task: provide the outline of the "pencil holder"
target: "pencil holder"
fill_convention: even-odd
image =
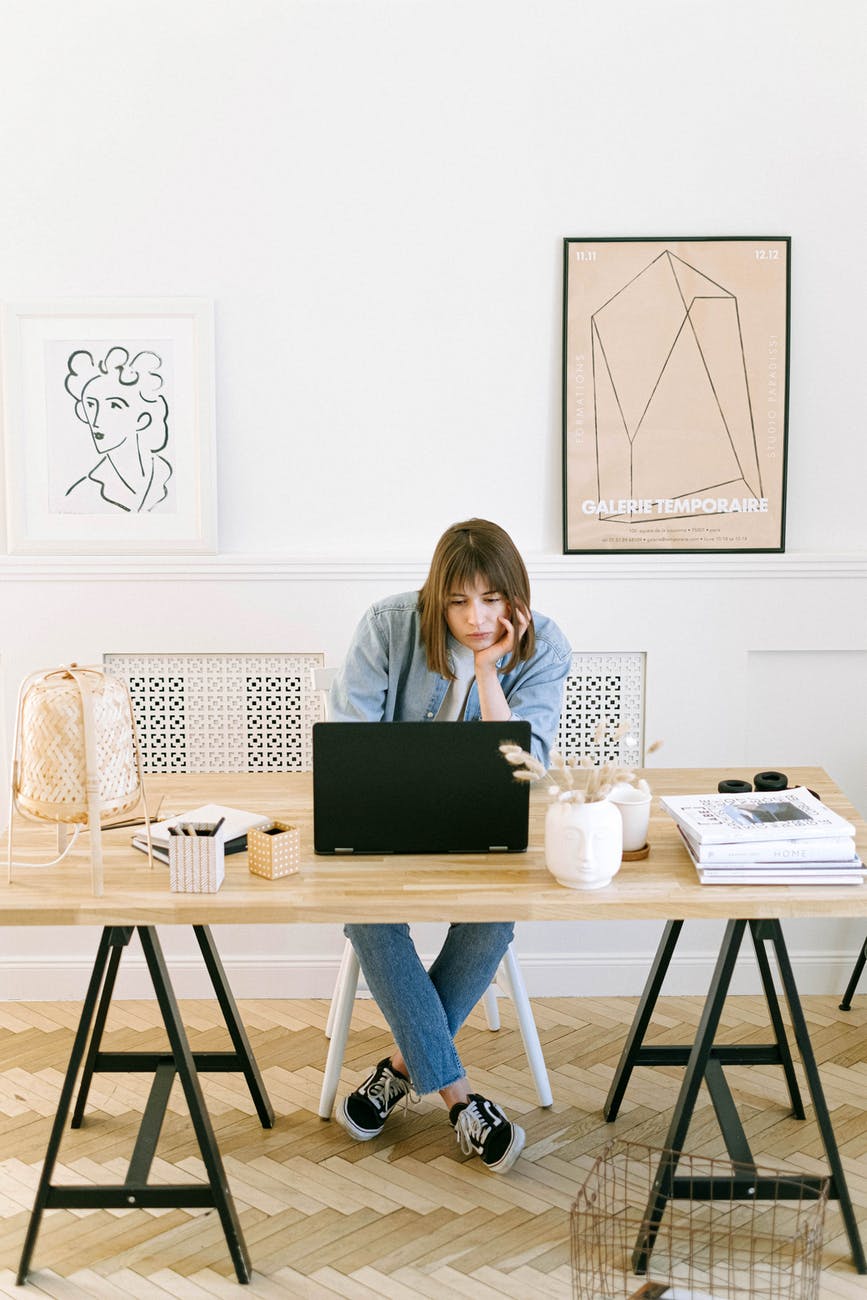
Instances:
[[[170,890],[175,892],[212,893],[218,891],[223,882],[225,873],[224,842],[222,835],[169,835]]]
[[[251,829],[247,836],[248,862],[250,872],[268,879],[274,879],[298,872],[300,865],[300,828],[275,820],[267,826]]]

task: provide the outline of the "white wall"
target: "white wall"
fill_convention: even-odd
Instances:
[[[0,130],[0,291],[6,300],[99,296],[199,296],[215,300],[220,553],[211,561],[0,557],[0,644],[8,696],[32,668],[119,651],[321,649],[338,662],[358,614],[372,597],[416,585],[443,526],[472,512],[501,520],[528,556],[536,605],[560,620],[576,648],[648,652],[648,736],[663,736],[665,764],[822,762],[867,814],[864,671],[867,664],[867,530],[861,498],[867,470],[867,397],[858,371],[867,349],[860,250],[867,185],[864,76],[867,16],[862,2],[615,0],[604,5],[522,0],[224,0],[38,0],[4,5],[0,76],[6,110]],[[793,250],[787,554],[783,556],[561,556],[560,331],[563,236],[791,234]],[[561,927],[522,935],[523,964],[536,991],[596,990],[614,966],[622,992],[639,987],[657,928]],[[340,941],[336,930],[263,935],[237,930],[221,938],[242,992],[327,989]],[[2,935],[0,995],[50,994],[92,951],[92,935],[21,933]],[[812,987],[840,986],[864,926],[832,923],[796,926],[792,946]],[[696,927],[691,951],[704,969],[708,934]],[[684,987],[694,987],[694,967],[682,962]]]

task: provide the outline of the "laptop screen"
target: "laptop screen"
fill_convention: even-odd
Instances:
[[[526,850],[528,840],[529,786],[514,779],[513,771],[498,749],[507,740],[529,750],[531,729],[527,721],[461,723],[449,722],[324,722],[313,726],[314,849],[319,854],[466,853]]]

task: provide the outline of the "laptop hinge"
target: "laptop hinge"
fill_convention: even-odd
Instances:
[[[387,856],[395,854],[393,849],[363,849],[358,851],[362,856],[371,857]],[[334,855],[354,855],[357,851],[352,847],[335,847],[333,851]]]

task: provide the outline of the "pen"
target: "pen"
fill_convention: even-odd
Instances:
[[[225,815],[219,819],[219,820],[214,826],[209,833],[212,837],[216,836],[219,831],[225,820]]]

